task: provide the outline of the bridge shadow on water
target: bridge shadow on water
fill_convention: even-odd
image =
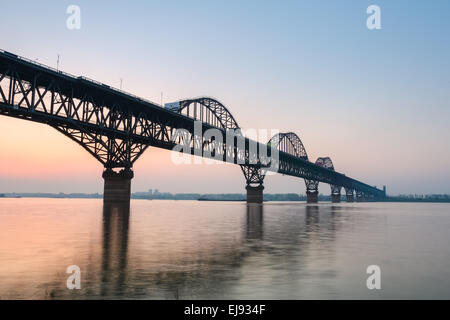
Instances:
[[[261,205],[251,204],[246,206],[245,218],[242,223],[242,237],[238,240],[226,245],[218,243],[206,244],[207,250],[193,248],[187,259],[182,255],[173,257],[170,261],[162,261],[160,265],[137,265],[136,251],[130,252],[129,240],[130,226],[130,211],[128,207],[120,206],[104,206],[103,211],[101,262],[101,275],[89,281],[101,283],[87,285],[99,290],[87,290],[85,298],[140,298],[151,299],[244,298],[259,298],[281,296],[275,292],[282,289],[273,286],[274,292],[258,292],[253,296],[250,292],[259,286],[258,282],[272,281],[273,273],[277,274],[276,269],[281,270],[280,285],[284,290],[282,297],[288,298],[292,288],[288,283],[298,283],[302,278],[302,274],[319,250],[321,256],[333,261],[334,241],[339,224],[341,206],[298,205],[285,206],[285,210],[280,215],[274,214],[274,209],[280,209],[272,204]],[[330,269],[319,275],[322,277],[335,277],[334,271]],[[129,263],[130,258],[135,262]]]

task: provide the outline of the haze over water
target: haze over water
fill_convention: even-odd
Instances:
[[[262,206],[246,206],[244,202],[219,202],[132,200],[130,214],[117,210],[103,210],[102,200],[62,199],[0,199],[0,298],[37,299],[102,299],[125,298],[148,299],[339,299],[450,298],[450,204],[414,203],[352,203],[308,205],[302,203],[266,203]],[[379,265],[381,269],[381,290],[368,290],[366,286],[366,268],[370,265]],[[78,265],[81,269],[81,290],[68,290],[66,268],[70,265]]]

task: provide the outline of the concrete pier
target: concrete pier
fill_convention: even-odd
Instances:
[[[249,185],[246,186],[247,194],[247,203],[263,203],[263,194],[264,186],[261,185],[261,186],[254,187]]]
[[[353,189],[349,189],[345,188],[346,196],[346,202],[353,202],[355,201],[354,196],[354,191]]]
[[[318,203],[318,191],[311,191],[307,190],[306,193],[307,199],[307,203]]]
[[[134,175],[132,170],[122,170],[119,172],[115,172],[111,169],[107,169],[103,172],[104,184],[104,194],[103,199],[105,205],[118,204],[122,204],[126,205],[130,203],[131,189],[131,181]]]
[[[365,197],[363,193],[357,192],[356,193],[356,202],[363,202],[365,201]]]
[[[340,203],[341,201],[341,194],[331,194],[331,197],[332,203]]]

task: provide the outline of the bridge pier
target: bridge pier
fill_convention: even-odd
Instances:
[[[315,180],[305,179],[304,179],[306,187],[306,202],[309,203],[318,203],[318,188],[319,182]]]
[[[306,193],[307,203],[318,203],[318,190],[314,190],[314,191],[311,190],[307,190]]]
[[[337,185],[331,185],[331,199],[332,203],[340,203],[341,199],[341,191],[342,187]]]
[[[263,192],[264,188],[263,183],[265,177],[265,173],[262,169],[261,165],[240,165],[242,171],[246,180],[246,186],[247,194],[246,199],[247,203],[251,203],[262,204],[263,202]]]
[[[354,202],[354,190],[350,189],[345,189],[346,193],[346,202]]]
[[[364,202],[365,200],[364,193],[359,191],[357,191],[356,194],[356,202]]]
[[[338,194],[331,194],[331,197],[332,203],[340,203],[341,201],[341,195],[340,193]]]
[[[133,171],[130,169],[124,169],[119,172],[116,172],[111,169],[107,169],[103,172],[102,176],[104,180],[104,193],[103,197],[104,205],[110,206],[111,205],[129,205],[130,201],[131,191],[131,181],[134,175]]]
[[[264,186],[262,185],[254,187],[254,186],[247,185],[246,187],[247,193],[247,203],[256,203],[260,204],[263,203],[263,194]]]

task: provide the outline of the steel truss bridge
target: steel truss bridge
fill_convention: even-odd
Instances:
[[[330,185],[333,202],[339,202],[341,195],[341,188],[345,189],[348,202],[352,201],[355,193],[357,200],[379,200],[385,198],[385,191],[356,180],[336,171],[330,157],[322,157],[313,162],[309,161],[304,145],[295,133],[278,133],[265,145],[242,136],[239,125],[228,109],[217,100],[205,97],[179,101],[165,107],[85,77],[77,77],[5,51],[0,50],[0,114],[21,119],[47,124],[82,146],[104,166],[105,191],[104,201],[129,201],[133,164],[149,146],[171,150],[181,145],[191,154],[240,165],[247,182],[247,202],[262,202],[264,177],[269,169],[281,174],[303,178],[306,184],[308,202],[317,202],[318,184],[322,182]],[[211,128],[225,137],[233,132],[233,140],[220,141],[207,133]],[[199,135],[196,131],[196,124],[201,123]],[[272,157],[276,150],[277,158]]]

